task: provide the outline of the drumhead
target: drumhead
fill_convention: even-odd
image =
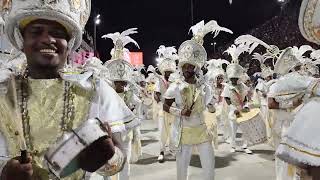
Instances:
[[[241,113],[241,117],[237,118],[237,122],[240,123],[250,120],[255,117],[259,115],[260,111],[260,109],[258,108],[253,108],[252,110],[251,108],[249,112],[243,112]]]

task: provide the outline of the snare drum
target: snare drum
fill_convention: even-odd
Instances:
[[[255,108],[253,109],[252,108],[249,112],[243,113],[241,113],[241,117],[237,118],[237,121],[239,125],[239,128],[242,130],[244,139],[247,140],[248,145],[254,145],[263,143],[267,141],[266,126],[264,122],[259,115],[261,109]]]
[[[89,119],[76,129],[66,133],[61,137],[57,141],[53,146],[51,146],[45,154],[45,163],[53,174],[60,178],[66,177],[70,175],[79,169],[80,169],[79,162],[79,155],[81,151],[82,151],[91,144],[97,140],[102,137],[108,136],[107,130],[103,126],[102,122],[97,119]]]

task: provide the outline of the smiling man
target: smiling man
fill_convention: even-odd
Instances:
[[[135,117],[116,93],[106,82],[94,76],[95,72],[72,68],[67,65],[68,53],[78,48],[82,40],[82,31],[90,13],[91,0],[61,0],[57,1],[27,0],[23,1],[13,0],[9,9],[5,30],[10,42],[26,56],[23,63],[16,66],[7,66],[0,68],[2,80],[1,84],[0,105],[1,122],[0,129],[0,137],[6,144],[0,153],[0,157],[8,157],[0,160],[1,174],[1,180],[39,179],[44,180],[57,178],[51,172],[57,169],[48,169],[44,156],[49,148],[56,142],[58,138],[83,124],[87,119],[98,118],[105,124],[110,136],[103,137],[91,144],[79,154],[76,166],[84,171],[78,171],[65,179],[72,180],[78,180],[83,179],[85,170],[91,172],[97,171],[104,176],[121,170],[125,161],[125,157],[111,134],[125,130],[124,121]],[[29,154],[27,159],[21,160],[19,145],[17,145],[19,133],[16,123],[22,124],[24,136]],[[15,115],[14,110],[19,107],[21,114]],[[21,116],[22,122],[17,122],[17,116]],[[66,155],[65,159],[71,158]]]

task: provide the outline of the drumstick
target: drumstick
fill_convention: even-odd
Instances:
[[[15,78],[16,77],[12,76],[11,81],[11,85],[13,90],[13,94],[14,106],[16,118],[14,120],[15,125],[16,123],[17,130],[17,134],[21,153],[21,163],[24,164],[28,162],[27,157],[27,148],[26,143],[23,132],[22,123],[21,111],[20,110],[17,99],[16,86]]]

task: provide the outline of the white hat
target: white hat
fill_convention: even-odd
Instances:
[[[124,59],[125,45],[130,44],[128,43],[133,43],[138,47],[139,47],[137,42],[128,35],[132,34],[136,34],[137,32],[137,28],[131,28],[127,30],[126,30],[121,33],[118,32],[114,33],[110,33],[106,35],[103,35],[102,38],[110,38],[113,42],[114,45],[112,59],[108,61],[103,65],[108,69],[107,78],[112,81],[123,81],[130,82],[134,81],[133,76],[133,71],[134,67],[127,61]]]
[[[176,64],[175,60],[176,60],[179,58],[177,54],[176,55],[177,51],[173,46],[171,47],[166,47],[163,45],[162,45],[158,48],[157,52],[159,56],[160,62],[158,63],[158,67],[161,73],[164,75],[165,72],[168,71],[174,72],[176,69]]]
[[[182,67],[185,63],[191,64],[199,68],[201,68],[204,64],[204,63],[207,59],[207,54],[205,48],[201,45],[203,45],[203,39],[205,35],[211,32],[214,33],[214,38],[218,35],[220,31],[224,31],[232,34],[232,31],[226,28],[222,27],[219,26],[216,21],[212,20],[205,24],[204,21],[201,21],[195,25],[190,28],[193,34],[193,38],[182,43],[179,48],[178,50],[179,60],[179,67]]]
[[[272,69],[269,67],[265,66],[264,61],[265,63],[265,60],[270,58],[271,57],[267,55],[267,53],[262,55],[258,53],[254,53],[253,56],[252,60],[253,59],[255,59],[259,61],[260,62],[260,66],[262,73],[261,71],[261,76],[264,78],[266,78],[270,76],[273,76],[273,72],[274,73]]]
[[[118,59],[114,59],[116,60],[108,60],[110,61],[106,64],[107,72],[107,78],[112,81],[121,81],[132,82],[133,78],[133,66],[128,62],[124,60]]]
[[[222,66],[224,64],[230,65],[229,64],[231,63],[223,59],[212,59],[206,62],[208,71],[206,75],[207,79],[209,80],[211,79],[215,81],[218,76],[222,76],[225,77],[225,72]]]
[[[240,46],[232,45],[225,51],[225,52],[232,56],[232,62],[227,67],[227,71],[226,69],[228,79],[235,78],[241,78],[246,71],[245,70],[239,63],[239,59],[238,58],[240,54],[248,50],[246,46],[238,45]]]
[[[137,83],[144,81],[146,81],[146,80],[144,75],[139,72],[141,71],[133,71],[133,80]]]
[[[226,69],[228,79],[235,78],[241,78],[241,77],[245,72],[244,68],[240,65],[236,63],[233,63],[227,66],[227,71]]]
[[[292,48],[290,47],[289,47],[284,50],[275,64],[274,71],[276,73],[282,75],[284,75],[290,72],[290,70],[293,70],[293,68],[299,65],[301,65],[301,63],[296,57],[293,52]]]
[[[261,68],[262,70],[261,74],[263,78],[266,78],[270,76],[273,76],[274,73],[272,69],[271,68],[271,67],[262,66]]]
[[[308,41],[313,42],[319,45],[320,43],[320,1],[318,0],[303,0],[301,5],[299,19],[299,27],[302,34]]]
[[[90,15],[91,7],[91,0],[12,0],[8,11],[9,13],[6,19],[5,31],[7,35],[9,40],[17,49],[21,50],[23,45],[23,39],[20,30],[33,21],[39,19],[46,19],[58,22],[65,27],[71,39],[69,42],[69,47],[73,50],[77,49],[80,45],[82,40],[82,36],[83,30],[88,19]]]

